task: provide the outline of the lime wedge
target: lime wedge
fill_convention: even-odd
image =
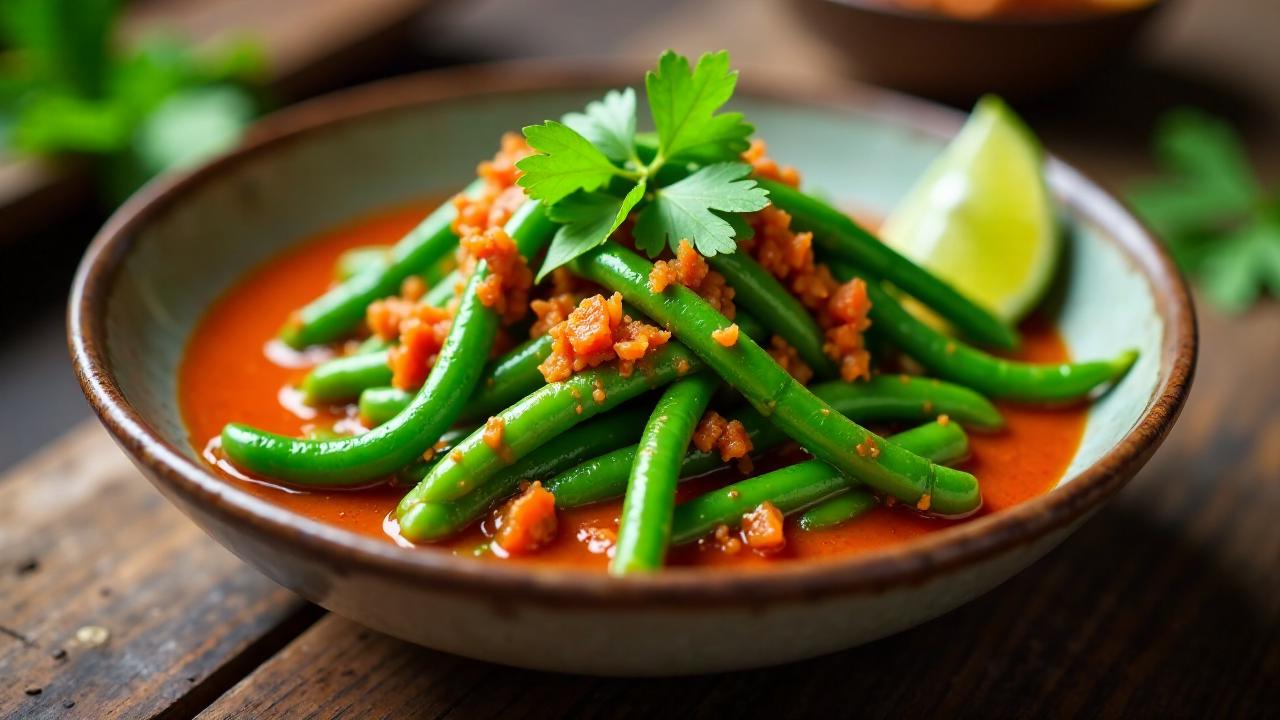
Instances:
[[[1060,233],[1044,179],[1042,150],[1033,134],[1003,101],[991,95],[980,99],[965,126],[886,220],[882,234],[886,243],[946,281],[1003,320],[1014,324],[1027,314],[1042,297],[1051,282],[1060,253]]]

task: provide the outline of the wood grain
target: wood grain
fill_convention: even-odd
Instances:
[[[136,471],[93,420],[9,474],[0,484],[0,717],[125,717],[182,716],[198,710],[313,621],[319,612],[249,568],[214,543],[169,504]],[[97,644],[93,634],[106,631],[105,643]]]

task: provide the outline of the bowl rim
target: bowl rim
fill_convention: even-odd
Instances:
[[[303,517],[235,487],[164,439],[122,393],[107,356],[106,303],[142,227],[206,183],[259,156],[348,124],[425,105],[489,96],[628,86],[640,75],[636,64],[520,61],[430,71],[372,83],[306,101],[261,120],[237,148],[198,167],[151,181],[113,214],[91,243],[78,269],[70,294],[67,319],[69,347],[76,375],[89,402],[107,430],[164,495],[175,495],[260,540],[289,545],[293,551],[349,574],[357,570],[397,582],[421,583],[429,589],[555,605],[603,609],[675,602],[686,608],[710,608],[763,602],[800,602],[853,593],[878,593],[905,585],[918,585],[958,568],[977,564],[1076,523],[1122,487],[1163,441],[1185,402],[1196,363],[1197,329],[1193,305],[1182,275],[1154,236],[1117,200],[1061,160],[1048,156],[1051,189],[1072,214],[1097,224],[1148,282],[1165,329],[1155,390],[1138,420],[1115,446],[1066,485],[1017,506],[878,551],[821,561],[786,563],[760,573],[678,568],[649,576],[618,578],[591,571],[478,562],[446,553],[412,550]],[[766,77],[742,83],[741,95],[837,111],[852,111],[931,136],[949,138],[965,116],[930,102],[867,86],[834,81],[811,84]]]

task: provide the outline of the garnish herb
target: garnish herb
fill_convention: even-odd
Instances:
[[[1224,310],[1238,312],[1247,309],[1265,289],[1280,298],[1280,196],[1268,195],[1253,176],[1239,137],[1227,122],[1193,109],[1180,109],[1168,113],[1157,126],[1154,143],[1155,156],[1166,172],[1165,177],[1142,184],[1131,191],[1130,200],[1140,215],[1165,241],[1179,265],[1199,284],[1209,299]]]
[[[634,231],[636,244],[652,257],[688,238],[705,257],[737,250],[735,240],[749,232],[742,223],[722,214],[758,211],[768,203],[767,193],[748,177],[751,168],[737,159],[747,149],[753,128],[736,112],[718,113],[733,94],[738,74],[730,69],[728,52],[705,53],[693,68],[685,58],[669,50],[660,57],[657,69],[646,74],[646,90],[657,141],[651,160],[643,160],[637,146],[635,90],[609,91],[602,100],[589,103],[583,112],[524,128],[525,137],[538,153],[517,163],[523,173],[519,183],[530,197],[549,203],[550,217],[563,224],[553,240],[537,280],[609,239],[633,211],[640,211]],[[660,183],[658,173],[667,166],[687,170],[674,180],[666,173]]]
[[[261,79],[264,63],[258,46],[241,42],[212,57],[197,55],[188,45],[168,38],[152,38],[125,50],[118,47],[114,36],[119,14],[119,0],[3,0],[0,4],[0,152],[29,155],[82,154],[104,159],[102,178],[109,194],[120,199],[151,176],[168,169],[194,163],[233,144],[261,107],[249,88]]]

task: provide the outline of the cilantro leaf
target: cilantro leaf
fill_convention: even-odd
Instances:
[[[1280,217],[1269,216],[1263,192],[1253,176],[1239,138],[1226,122],[1195,110],[1183,109],[1171,112],[1158,124],[1154,143],[1155,153],[1167,175],[1133,188],[1128,196],[1138,214],[1162,237],[1178,264],[1197,281],[1210,300],[1228,313],[1246,309],[1264,290],[1280,297]]]
[[[668,50],[660,57],[657,70],[647,73],[645,79],[651,114],[658,134],[660,155],[667,160],[679,157],[706,162],[733,160],[749,146],[748,138],[753,131],[752,126],[744,122],[741,113],[714,114],[730,99],[736,85],[737,73],[729,69],[729,57],[726,51],[704,54],[691,71],[688,59]]]
[[[1227,311],[1238,312],[1247,309],[1265,289],[1273,295],[1280,298],[1280,224],[1263,222],[1213,242],[1213,251],[1204,257],[1200,267],[1199,280],[1205,292],[1214,302]]]
[[[618,170],[603,153],[584,137],[566,125],[549,120],[542,124],[525,127],[523,132],[530,145],[541,153],[521,159],[516,166],[524,173],[517,182],[524,188],[529,197],[551,203],[555,203],[578,190],[592,191],[604,185]]]
[[[666,246],[675,249],[681,239],[689,239],[701,255],[710,256],[720,253],[733,253],[736,249],[734,225],[712,211],[736,213],[760,210],[768,203],[768,193],[752,179],[745,179],[752,169],[744,163],[720,163],[704,167],[686,178],[656,191],[654,201],[640,213],[635,230],[636,244],[653,258]]]
[[[563,224],[554,237],[536,280],[540,282],[547,274],[604,242],[613,234],[644,195],[647,183],[641,179],[624,198],[597,192],[576,192],[552,206],[549,213],[552,220]]]
[[[568,113],[563,118],[563,123],[587,139],[613,161],[622,162],[635,159],[636,107],[635,92],[631,87],[620,91],[611,89],[602,100],[590,102],[583,113]]]

